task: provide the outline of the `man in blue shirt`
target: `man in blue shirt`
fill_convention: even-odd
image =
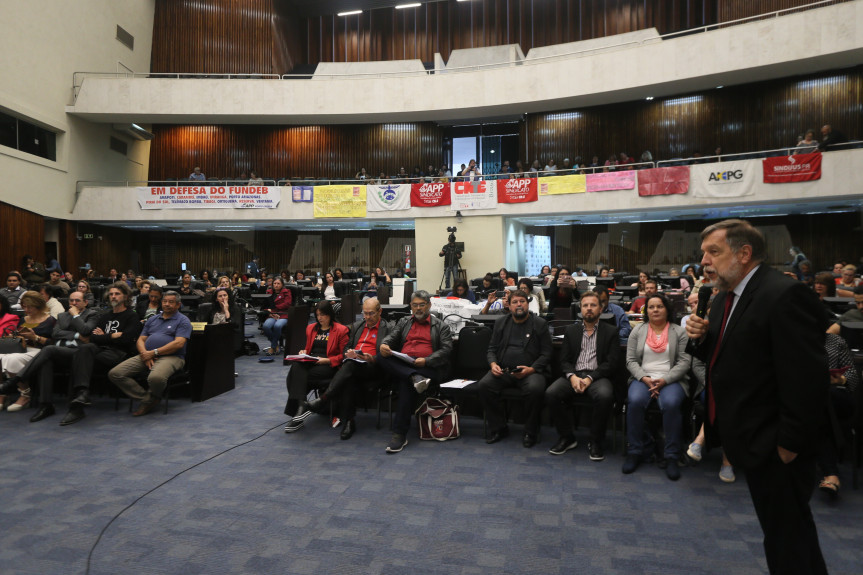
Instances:
[[[136,343],[138,354],[117,365],[109,373],[109,379],[131,398],[141,400],[140,406],[133,416],[141,416],[151,412],[158,406],[169,377],[184,367],[186,344],[192,333],[191,321],[179,311],[181,305],[180,296],[176,291],[168,291],[163,294],[161,314],[151,317],[146,323]],[[145,370],[149,370],[148,381],[149,390],[144,390],[133,377]]]
[[[612,313],[615,318],[615,322],[619,332],[619,340],[622,345],[626,344],[631,331],[631,326],[628,318],[623,308],[613,303],[609,303],[608,287],[604,286],[596,286],[594,292],[598,294],[602,311],[601,313]]]

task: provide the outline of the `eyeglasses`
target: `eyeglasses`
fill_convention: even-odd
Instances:
[[[429,306],[431,304],[424,302],[420,302],[422,303],[412,303],[411,302],[410,307],[415,309]]]

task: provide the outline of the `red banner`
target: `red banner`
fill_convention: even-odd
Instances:
[[[538,197],[538,187],[536,178],[523,178],[519,179],[498,180],[498,203],[521,203],[537,201]]]
[[[654,196],[659,195],[682,194],[687,193],[689,188],[690,172],[689,166],[677,166],[673,167],[668,167],[639,170],[637,175],[639,196]]]
[[[821,165],[822,155],[819,151],[814,153],[765,158],[763,162],[764,183],[784,183],[820,180],[821,176]]]
[[[430,207],[450,205],[451,201],[451,185],[448,183],[428,183],[418,184],[411,184],[411,206],[416,207]]]

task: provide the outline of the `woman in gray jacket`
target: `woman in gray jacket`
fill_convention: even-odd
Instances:
[[[665,434],[664,461],[668,478],[672,480],[679,479],[680,473],[677,463],[681,453],[682,427],[681,405],[689,393],[687,375],[691,365],[691,356],[685,352],[688,339],[685,330],[671,321],[673,315],[671,303],[664,295],[658,294],[649,297],[645,305],[644,323],[636,327],[629,336],[626,360],[627,367],[632,377],[628,387],[627,426],[628,453],[622,469],[623,473],[632,473],[650,453],[644,428],[645,415],[649,402],[655,397],[662,413]]]

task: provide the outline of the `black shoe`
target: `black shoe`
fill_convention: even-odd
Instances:
[[[681,476],[680,470],[676,460],[668,460],[668,464],[665,470],[668,478],[673,481],[677,481]]]
[[[29,422],[37,422],[55,414],[56,412],[53,404],[42,404],[36,413],[30,418]]]
[[[570,450],[576,448],[578,444],[577,440],[571,437],[567,437],[565,438],[561,438],[553,447],[549,449],[549,453],[555,455],[561,455]]]
[[[75,405],[88,406],[92,405],[89,398],[88,390],[85,388],[81,388],[77,395],[72,399],[70,403]]]
[[[589,457],[591,461],[603,461],[605,458],[604,451],[602,445],[597,441],[590,441],[588,445]]]
[[[629,454],[631,455],[627,455],[624,463],[622,467],[622,473],[627,474],[631,474],[637,469],[641,462],[641,455]]]
[[[303,421],[311,415],[313,411],[307,410],[302,404],[297,413],[293,418],[292,421],[296,423]]]
[[[537,444],[538,440],[537,436],[529,433],[525,433],[523,437],[523,447],[530,448]]]
[[[67,413],[60,422],[60,425],[63,426],[70,425],[79,421],[85,417],[85,412],[80,406],[72,405]]]
[[[307,402],[303,402],[304,407],[310,411],[316,413],[320,413],[322,412],[325,400],[319,397]]]
[[[0,395],[10,395],[18,392],[18,385],[21,380],[20,376],[14,376],[3,382],[0,386]]]
[[[492,444],[496,443],[500,441],[509,435],[509,428],[505,426],[492,433],[486,441],[487,444]]]
[[[403,448],[409,443],[405,435],[394,433],[392,436],[391,440],[385,449],[386,453],[397,453],[403,450]]]
[[[344,425],[342,431],[340,435],[340,440],[347,440],[352,437],[356,430],[356,425],[354,419],[349,419]]]

